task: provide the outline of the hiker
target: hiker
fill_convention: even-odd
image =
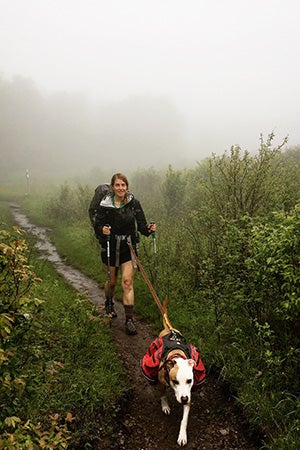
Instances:
[[[102,198],[96,212],[94,220],[94,229],[101,246],[101,258],[104,265],[109,276],[105,284],[105,290],[106,300],[105,305],[107,314],[113,317],[117,316],[112,299],[117,280],[118,272],[120,267],[122,281],[123,299],[123,303],[125,314],[125,329],[128,335],[133,335],[137,333],[133,318],[134,298],[134,293],[133,282],[136,266],[135,262],[129,247],[128,242],[132,244],[136,252],[138,240],[138,232],[146,236],[156,231],[156,227],[155,223],[147,224],[143,210],[140,203],[128,189],[129,186],[127,178],[123,173],[117,173],[112,176],[109,193]],[[107,253],[109,244],[109,256]]]

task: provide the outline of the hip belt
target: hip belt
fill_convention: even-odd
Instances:
[[[116,256],[115,267],[119,267],[120,263],[120,249],[121,243],[122,241],[126,241],[127,243],[132,245],[131,235],[115,235],[116,245]],[[136,260],[135,259],[131,252],[130,251],[131,257],[131,258],[134,268],[137,268]]]

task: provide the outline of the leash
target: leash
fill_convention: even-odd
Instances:
[[[155,278],[155,287],[157,293],[158,291],[158,272],[157,255],[156,239],[156,235],[155,231],[151,233],[153,241],[154,257]],[[150,224],[154,224],[156,222],[152,221],[151,220]]]
[[[155,291],[150,281],[145,272],[141,263],[136,254],[132,245],[132,244],[129,239],[127,239],[127,243],[133,256],[140,271],[151,293],[166,324],[170,329],[171,331],[174,329],[169,320],[166,313],[166,309],[161,303],[158,296]]]

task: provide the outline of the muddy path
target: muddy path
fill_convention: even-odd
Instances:
[[[171,450],[179,448],[176,442],[183,408],[175,401],[172,391],[168,393],[171,409],[171,416],[165,416],[161,411],[158,389],[149,385],[140,373],[139,362],[146,351],[151,341],[156,337],[150,324],[140,318],[136,317],[136,323],[138,334],[134,336],[127,336],[124,331],[124,315],[123,308],[120,302],[116,302],[117,318],[112,320],[112,332],[118,351],[119,356],[123,363],[132,386],[126,407],[119,423],[119,430],[113,438],[114,443],[107,449],[132,450]],[[256,450],[260,448],[259,441],[255,435],[251,434],[235,401],[227,392],[223,383],[214,376],[208,372],[207,379],[200,391],[193,393],[191,409],[188,426],[188,444],[183,448],[188,449],[216,450],[221,449]],[[77,290],[87,295],[94,304],[101,306],[104,302],[104,294],[96,282],[65,263],[59,255],[49,238],[49,230],[31,224],[17,205],[11,204],[11,211],[16,224],[37,237],[37,246],[39,250],[48,260],[52,262],[58,272]],[[104,449],[103,444],[93,450]]]

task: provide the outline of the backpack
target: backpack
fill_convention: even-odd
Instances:
[[[96,189],[88,210],[90,219],[93,226],[94,227],[97,210],[101,201],[110,191],[110,184],[108,183],[104,183],[99,185]]]

